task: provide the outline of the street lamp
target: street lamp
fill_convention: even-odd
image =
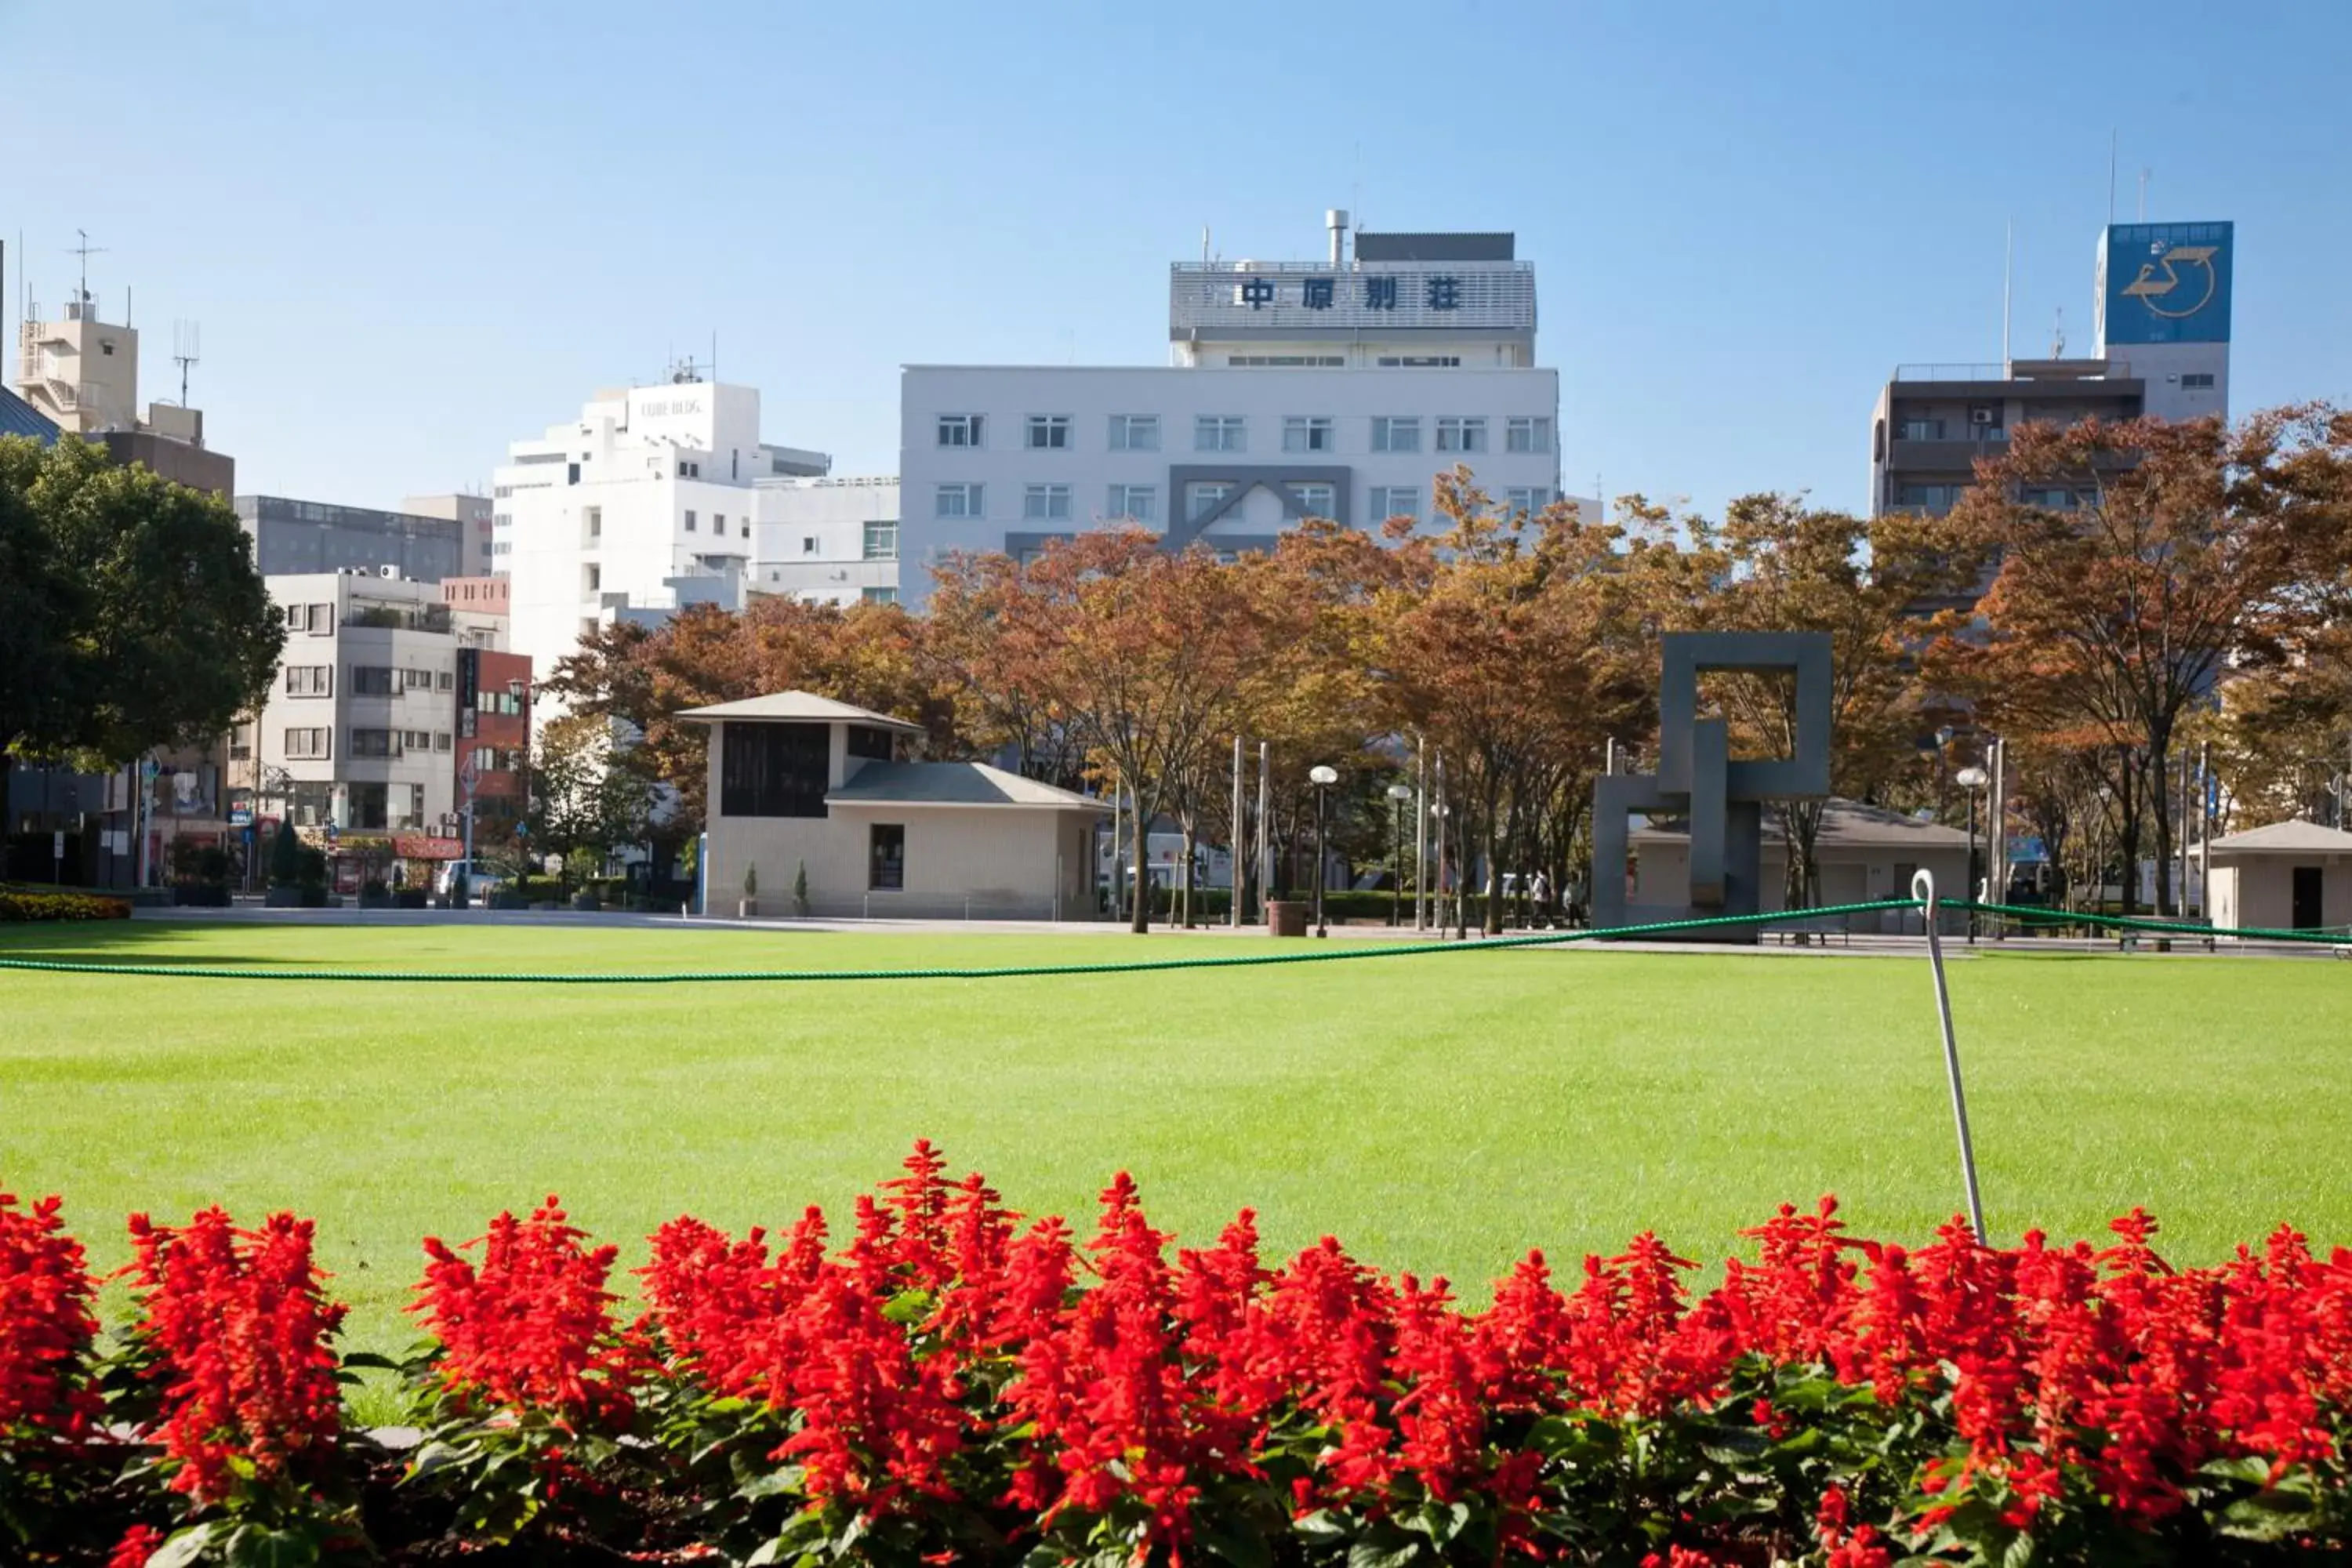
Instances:
[[[1431,805],[1430,813],[1435,823],[1435,835],[1437,841],[1436,888],[1434,891],[1433,905],[1439,939],[1444,940],[1445,924],[1444,903],[1451,851],[1451,841],[1448,836],[1446,820],[1452,813],[1451,807],[1442,800]]]
[[[1328,938],[1328,922],[1325,910],[1326,856],[1326,808],[1328,788],[1337,783],[1339,776],[1336,770],[1326,764],[1318,764],[1310,770],[1308,776],[1317,792],[1317,856],[1315,872],[1315,908],[1318,938]]]
[[[1976,858],[1976,816],[1977,793],[1990,784],[1990,776],[1982,767],[1971,765],[1959,771],[1954,781],[1968,793],[1968,893],[1972,906],[1978,901]],[[1976,910],[1972,907],[1969,912],[1967,941],[1972,946],[1976,941],[1978,920]]]
[[[1405,803],[1412,797],[1412,787],[1401,782],[1395,782],[1385,791],[1391,803],[1392,830],[1392,928],[1401,928],[1402,871],[1402,817]]]

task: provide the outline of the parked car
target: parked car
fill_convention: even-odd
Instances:
[[[436,896],[447,897],[457,877],[462,875],[466,879],[469,898],[479,900],[506,888],[511,879],[505,868],[489,862],[459,859],[444,863],[434,880],[433,890]]]

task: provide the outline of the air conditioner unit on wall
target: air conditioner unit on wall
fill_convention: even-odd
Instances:
[[[1969,424],[1979,426],[1989,426],[1996,423],[1996,415],[1994,410],[1989,407],[1976,407],[1969,410]]]

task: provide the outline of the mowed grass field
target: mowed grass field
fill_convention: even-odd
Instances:
[[[812,1203],[838,1217],[925,1135],[1025,1209],[1088,1224],[1096,1192],[1120,1168],[1136,1174],[1156,1222],[1202,1243],[1241,1205],[1256,1207],[1271,1248],[1294,1248],[1328,1232],[1381,1266],[1449,1276],[1474,1299],[1531,1245],[1565,1265],[1653,1227],[1687,1255],[1713,1263],[1776,1204],[1836,1193],[1862,1231],[1918,1240],[1961,1202],[1927,972],[1919,959],[1566,951],[1449,953],[1275,967],[1002,980],[657,986],[436,985],[0,974],[0,1191],[65,1194],[68,1218],[104,1265],[123,1261],[126,1211],[176,1217],[214,1201],[249,1219],[281,1205],[311,1216],[361,1346],[404,1343],[398,1307],[420,1270],[418,1237],[471,1237],[492,1213],[558,1192],[578,1220],[641,1262],[645,1234],[682,1211],[729,1227],[787,1224]],[[1953,964],[1955,1003],[1991,1228],[2098,1236],[2107,1216],[2141,1204],[2158,1214],[2174,1257],[2209,1261],[2289,1220],[2326,1245],[2352,1240],[2352,965],[2309,960],[1999,955]],[[0,928],[0,952],[52,958],[511,973],[1005,964],[1264,951],[1231,939],[872,935],[602,927],[139,922],[125,927]]]

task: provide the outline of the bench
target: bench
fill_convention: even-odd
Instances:
[[[1789,946],[1798,936],[1817,936],[1825,940],[1832,937],[1849,946],[1853,933],[1844,915],[1813,916],[1766,928],[1779,943]]]

